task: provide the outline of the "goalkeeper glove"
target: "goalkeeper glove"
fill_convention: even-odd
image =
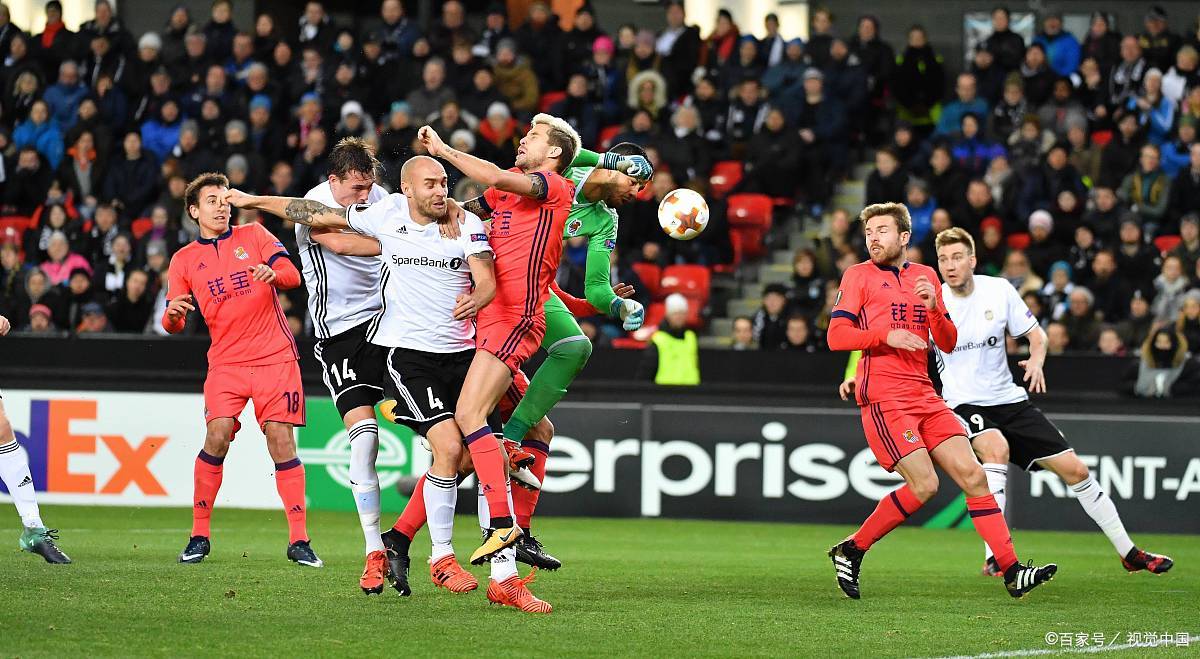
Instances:
[[[605,152],[602,157],[599,168],[619,171],[639,180],[649,180],[653,174],[653,167],[645,157],[640,155],[620,155],[610,152]]]
[[[615,298],[610,306],[610,317],[621,320],[623,329],[627,331],[634,331],[641,328],[644,321],[645,311],[643,305],[636,301],[629,299]]]

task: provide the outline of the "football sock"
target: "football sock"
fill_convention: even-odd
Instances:
[[[383,550],[384,546],[380,537],[380,491],[376,466],[378,451],[378,425],[376,420],[372,418],[362,420],[352,425],[348,431],[350,442],[350,463],[349,468],[351,485],[364,536],[366,553]]]
[[[966,502],[969,515],[978,533],[992,549],[1000,569],[1004,571],[1018,562],[1011,536],[1002,511],[998,506],[993,495],[988,494],[977,497],[967,497]]]
[[[1134,544],[1127,533],[1115,505],[1111,499],[1090,474],[1085,480],[1070,486],[1081,506],[1107,536],[1120,556],[1126,556],[1134,548]]]
[[[510,546],[502,550],[492,557],[491,562],[491,571],[490,578],[499,583],[517,574],[515,546]],[[509,490],[506,487],[506,494]]]
[[[989,489],[1001,511],[1005,511],[1006,501],[1006,492],[1008,465],[996,463],[984,463],[982,466],[986,477]],[[985,559],[994,556],[989,546],[985,542]]]
[[[300,541],[305,541],[309,539],[306,529],[305,490],[305,474],[303,466],[298,457],[283,463],[276,463],[276,484],[278,493],[283,503],[289,529],[289,543]]]
[[[511,419],[504,425],[504,438],[521,443],[530,428],[544,417],[566,394],[567,388],[586,364],[592,352],[592,345],[583,335],[575,335],[554,343],[547,350],[546,360],[538,368],[530,382],[525,394],[514,410]]]
[[[490,527],[490,513],[487,499],[484,494],[482,484],[477,484],[477,508],[478,520],[481,531],[485,537]]]
[[[507,470],[506,458],[490,427],[485,425],[463,438],[470,452],[477,476],[488,502],[495,528],[506,528],[512,526],[511,511],[509,500],[506,494]]]
[[[535,512],[540,492],[518,487],[512,491],[513,509],[517,524],[528,532],[531,525],[531,518]],[[540,482],[544,480],[549,449],[546,443],[531,439],[526,439],[521,442],[522,448],[534,455],[535,461],[530,470],[538,478]]]
[[[392,528],[399,532],[411,541],[417,532],[426,523],[426,508],[424,500],[425,493],[424,488],[426,481],[426,475],[422,474],[416,485],[414,491],[404,509]]]
[[[210,537],[210,523],[212,511],[215,505],[215,499],[221,485],[223,476],[223,457],[215,457],[201,449],[196,459],[194,466],[193,526],[191,536]]]
[[[454,515],[457,493],[457,484],[455,476],[443,478],[427,472],[424,484],[424,503],[428,520],[429,532],[432,543],[431,561],[436,561],[446,555],[453,554],[452,539]]]
[[[0,478],[4,483],[15,505],[24,526],[28,528],[43,528],[44,525],[40,517],[33,480],[30,473],[27,452],[14,438],[13,440],[0,446]]]
[[[853,536],[854,544],[864,551],[898,526],[907,518],[919,509],[923,504],[910,489],[906,483],[882,498],[873,512]]]

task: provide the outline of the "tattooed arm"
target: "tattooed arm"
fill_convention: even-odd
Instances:
[[[424,125],[417,134],[431,156],[442,158],[460,170],[464,175],[489,187],[494,187],[499,190],[544,200],[548,192],[545,177],[539,173],[526,173],[504,170],[492,163],[469,154],[457,150],[445,144],[433,129]]]
[[[491,209],[485,206],[482,195],[462,202],[456,202],[462,210],[472,213],[478,217],[483,221],[490,219],[492,213]]]
[[[316,201],[307,199],[287,197],[251,195],[231,188],[226,194],[226,201],[234,207],[265,212],[290,221],[316,228],[344,229],[349,227],[347,220],[347,210],[343,208],[333,208]]]

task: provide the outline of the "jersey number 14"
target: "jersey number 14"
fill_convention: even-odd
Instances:
[[[344,381],[356,381],[356,372],[349,367],[348,358],[343,360],[340,373],[337,362],[330,365],[329,369],[332,376],[336,382],[338,387],[342,386]]]

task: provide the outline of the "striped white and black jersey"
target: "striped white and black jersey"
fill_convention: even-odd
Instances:
[[[350,206],[347,217],[351,229],[380,241],[383,270],[381,281],[384,308],[368,328],[367,339],[375,345],[434,353],[450,353],[473,349],[475,332],[473,319],[459,321],[452,318],[458,295],[470,292],[473,286],[467,258],[492,251],[481,219],[468,212],[459,239],[442,238],[436,222],[423,226],[411,219],[407,199],[403,194],[395,193],[376,203]]]
[[[335,253],[311,239],[309,226],[297,224],[295,228],[298,250],[302,264],[302,271],[309,295],[308,309],[316,337],[328,339],[370,320],[382,307],[380,290],[381,262],[378,257],[343,256]],[[331,207],[339,208],[327,180],[306,192],[305,198],[317,201]],[[368,204],[386,198],[387,190],[375,184],[368,195]]]

